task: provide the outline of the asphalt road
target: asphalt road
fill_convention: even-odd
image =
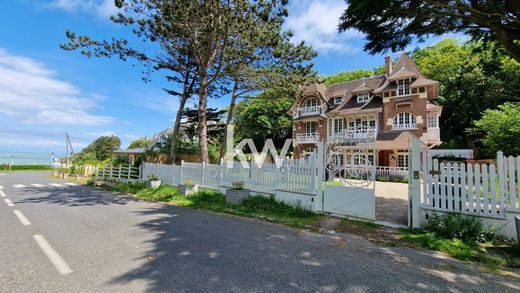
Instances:
[[[518,277],[481,274],[476,267],[431,252],[400,248],[381,247],[354,236],[317,234],[256,221],[138,200],[92,189],[84,186],[71,186],[47,179],[47,173],[23,173],[0,174],[0,279],[1,292],[194,292],[235,292],[266,291],[273,292],[332,291],[347,292],[456,291],[502,292],[519,290]]]

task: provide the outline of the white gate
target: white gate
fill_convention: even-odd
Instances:
[[[346,130],[329,138],[324,148],[325,162],[325,177],[323,203],[323,211],[332,214],[342,216],[348,216],[372,220],[375,220],[375,177],[376,171],[375,152],[375,140],[376,134],[375,129],[367,128],[352,130]]]

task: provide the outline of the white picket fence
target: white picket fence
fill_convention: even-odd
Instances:
[[[506,209],[519,209],[520,185],[520,157],[504,157],[501,151],[497,153],[497,164],[487,164],[441,163],[436,159],[432,159],[432,155],[424,152],[422,158],[423,164],[423,207],[434,210],[467,214],[496,218],[504,218]]]
[[[280,190],[310,194],[316,194],[317,175],[316,162],[316,158],[312,156],[307,159],[295,160],[285,160],[280,169],[274,164],[264,164],[260,167],[250,161],[245,167],[239,162],[232,162],[230,166],[225,162],[218,164],[192,163],[181,162],[181,165],[168,165],[145,163],[143,165],[142,179],[144,180],[150,175],[158,175],[165,184],[177,186],[185,179],[190,179],[192,183],[204,188],[217,189],[221,187],[232,187],[234,182],[243,182],[245,188],[257,193],[274,194],[276,190]]]
[[[140,168],[136,167],[122,166],[115,166],[107,165],[103,167],[97,166],[95,176],[99,179],[114,181],[123,182],[128,182],[140,180],[141,176]]]

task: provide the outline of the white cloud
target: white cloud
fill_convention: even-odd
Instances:
[[[358,50],[347,43],[348,40],[364,38],[359,31],[351,30],[340,33],[338,31],[339,18],[347,7],[346,1],[336,0],[301,0],[292,2],[289,8],[289,16],[285,24],[286,29],[291,30],[294,34],[293,40],[296,42],[305,41],[321,53],[327,53],[331,52],[338,53],[351,53]]]
[[[101,132],[88,132],[84,133],[85,136],[90,137],[97,138],[103,136],[117,136],[117,134],[115,132],[111,131],[103,131]]]
[[[69,12],[74,12],[79,11],[97,15],[104,18],[108,17],[108,16],[117,14],[119,10],[115,5],[113,0],[54,0],[47,6],[49,7],[62,9]]]
[[[96,95],[89,96],[84,94],[73,84],[57,79],[54,72],[35,60],[26,57],[13,55],[0,47],[0,112],[13,118],[22,123],[28,124],[71,125],[104,125],[112,122],[114,118],[91,113],[92,110],[98,108],[97,101],[103,99]]]

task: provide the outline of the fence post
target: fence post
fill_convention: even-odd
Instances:
[[[497,154],[497,161],[498,177],[499,191],[500,215],[504,217],[505,217],[505,208],[506,204],[505,197],[506,196],[505,191],[505,173],[504,156],[502,151],[498,151]]]
[[[219,179],[218,181],[219,187],[222,186],[223,173],[224,163],[224,158],[221,158],[220,162],[219,171]]]
[[[180,171],[180,181],[179,179],[180,184],[184,183],[182,182],[183,178],[183,170],[184,160],[181,160]]]
[[[128,169],[128,181],[130,181],[131,177],[131,168],[132,168],[129,164]]]
[[[324,190],[323,185],[324,175],[325,161],[324,146],[323,142],[318,142],[317,147],[315,167],[315,173],[316,175],[314,180],[316,181],[316,198],[315,209],[319,212],[323,212]]]
[[[204,175],[205,163],[204,160],[201,164],[201,184],[200,184],[202,188],[204,185]]]
[[[412,150],[410,163],[409,190],[409,225],[413,228],[419,228],[421,224],[421,196],[420,167],[420,141],[416,138],[412,138]]]

